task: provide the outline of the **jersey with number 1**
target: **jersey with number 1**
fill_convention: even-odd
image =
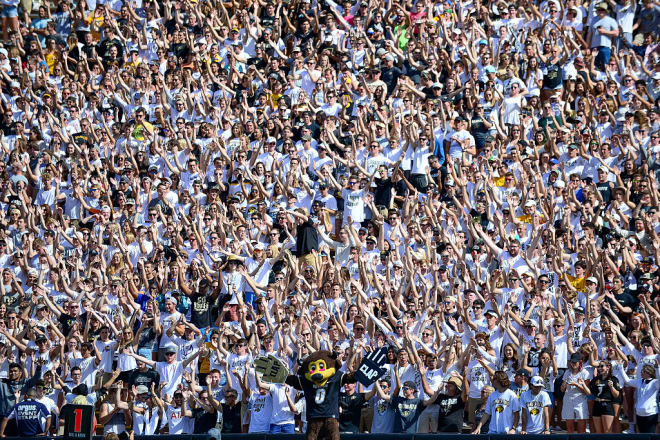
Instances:
[[[324,386],[319,386],[307,380],[301,380],[299,376],[297,378],[299,382],[300,386],[303,390],[306,401],[306,410],[307,420],[319,418],[339,418],[339,393],[342,383],[343,373],[337,373],[328,380]]]

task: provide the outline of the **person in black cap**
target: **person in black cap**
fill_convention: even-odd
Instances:
[[[587,403],[587,397],[590,393],[589,386],[590,375],[583,367],[583,360],[582,355],[578,352],[571,354],[568,370],[564,373],[561,389],[564,394],[562,410],[562,418],[566,423],[567,431],[569,434],[574,432],[583,433],[586,431],[586,424],[589,417],[589,411]]]
[[[530,373],[527,369],[521,368],[515,372],[514,382],[511,386],[511,390],[513,390],[519,398],[523,393],[529,389],[529,385]]]

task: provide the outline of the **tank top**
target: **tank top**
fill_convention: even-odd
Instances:
[[[116,412],[112,417],[104,426],[104,434],[110,433],[114,433],[118,434],[125,431],[125,420],[123,412]],[[109,412],[113,411],[116,406],[108,401],[104,402],[107,404]]]

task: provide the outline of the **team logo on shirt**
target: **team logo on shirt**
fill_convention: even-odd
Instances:
[[[541,403],[538,401],[531,401],[526,403],[526,405],[530,414],[533,416],[540,414],[541,408]]]
[[[505,408],[509,406],[510,400],[506,399],[503,399],[499,398],[501,399],[496,399],[493,403],[495,406],[495,410],[498,414],[503,412]]]

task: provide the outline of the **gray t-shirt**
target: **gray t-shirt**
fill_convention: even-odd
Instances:
[[[606,47],[610,48],[612,45],[612,37],[601,34],[598,29],[601,28],[607,31],[612,31],[618,29],[618,25],[614,19],[608,16],[602,18],[595,21],[593,25],[593,34],[591,44],[591,48],[602,47]]]

